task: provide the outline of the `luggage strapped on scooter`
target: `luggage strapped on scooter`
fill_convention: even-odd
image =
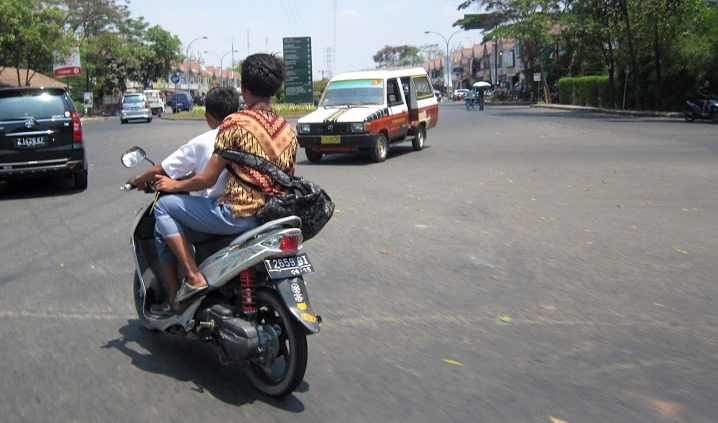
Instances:
[[[312,238],[327,224],[334,212],[335,206],[327,192],[316,184],[301,177],[290,176],[272,162],[253,154],[233,149],[215,149],[214,153],[226,160],[239,165],[248,167],[266,175],[290,191],[286,193],[277,195],[266,193],[262,188],[239,177],[229,164],[226,167],[229,172],[242,183],[257,191],[264,192],[266,197],[265,205],[257,211],[256,216],[262,224],[277,219],[294,215],[302,219],[301,229],[305,240]]]

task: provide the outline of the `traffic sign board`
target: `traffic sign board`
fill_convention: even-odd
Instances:
[[[180,77],[178,73],[174,73],[171,77],[171,81],[176,84],[180,82]]]

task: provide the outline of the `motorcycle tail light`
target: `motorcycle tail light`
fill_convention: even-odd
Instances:
[[[284,253],[290,254],[294,254],[298,251],[299,247],[299,235],[293,236],[287,236],[283,238],[280,244],[280,249]]]

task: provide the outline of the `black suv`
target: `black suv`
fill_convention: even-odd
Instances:
[[[72,176],[75,188],[84,190],[88,184],[88,170],[82,126],[79,115],[67,91],[62,88],[45,88],[24,87],[20,88],[0,88],[0,179],[14,179],[35,177],[62,176]]]

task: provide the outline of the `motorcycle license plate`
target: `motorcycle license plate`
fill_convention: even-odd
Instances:
[[[271,279],[280,279],[298,276],[315,272],[312,265],[308,259],[307,254],[300,254],[294,257],[272,258],[264,260],[265,268],[266,268]]]

